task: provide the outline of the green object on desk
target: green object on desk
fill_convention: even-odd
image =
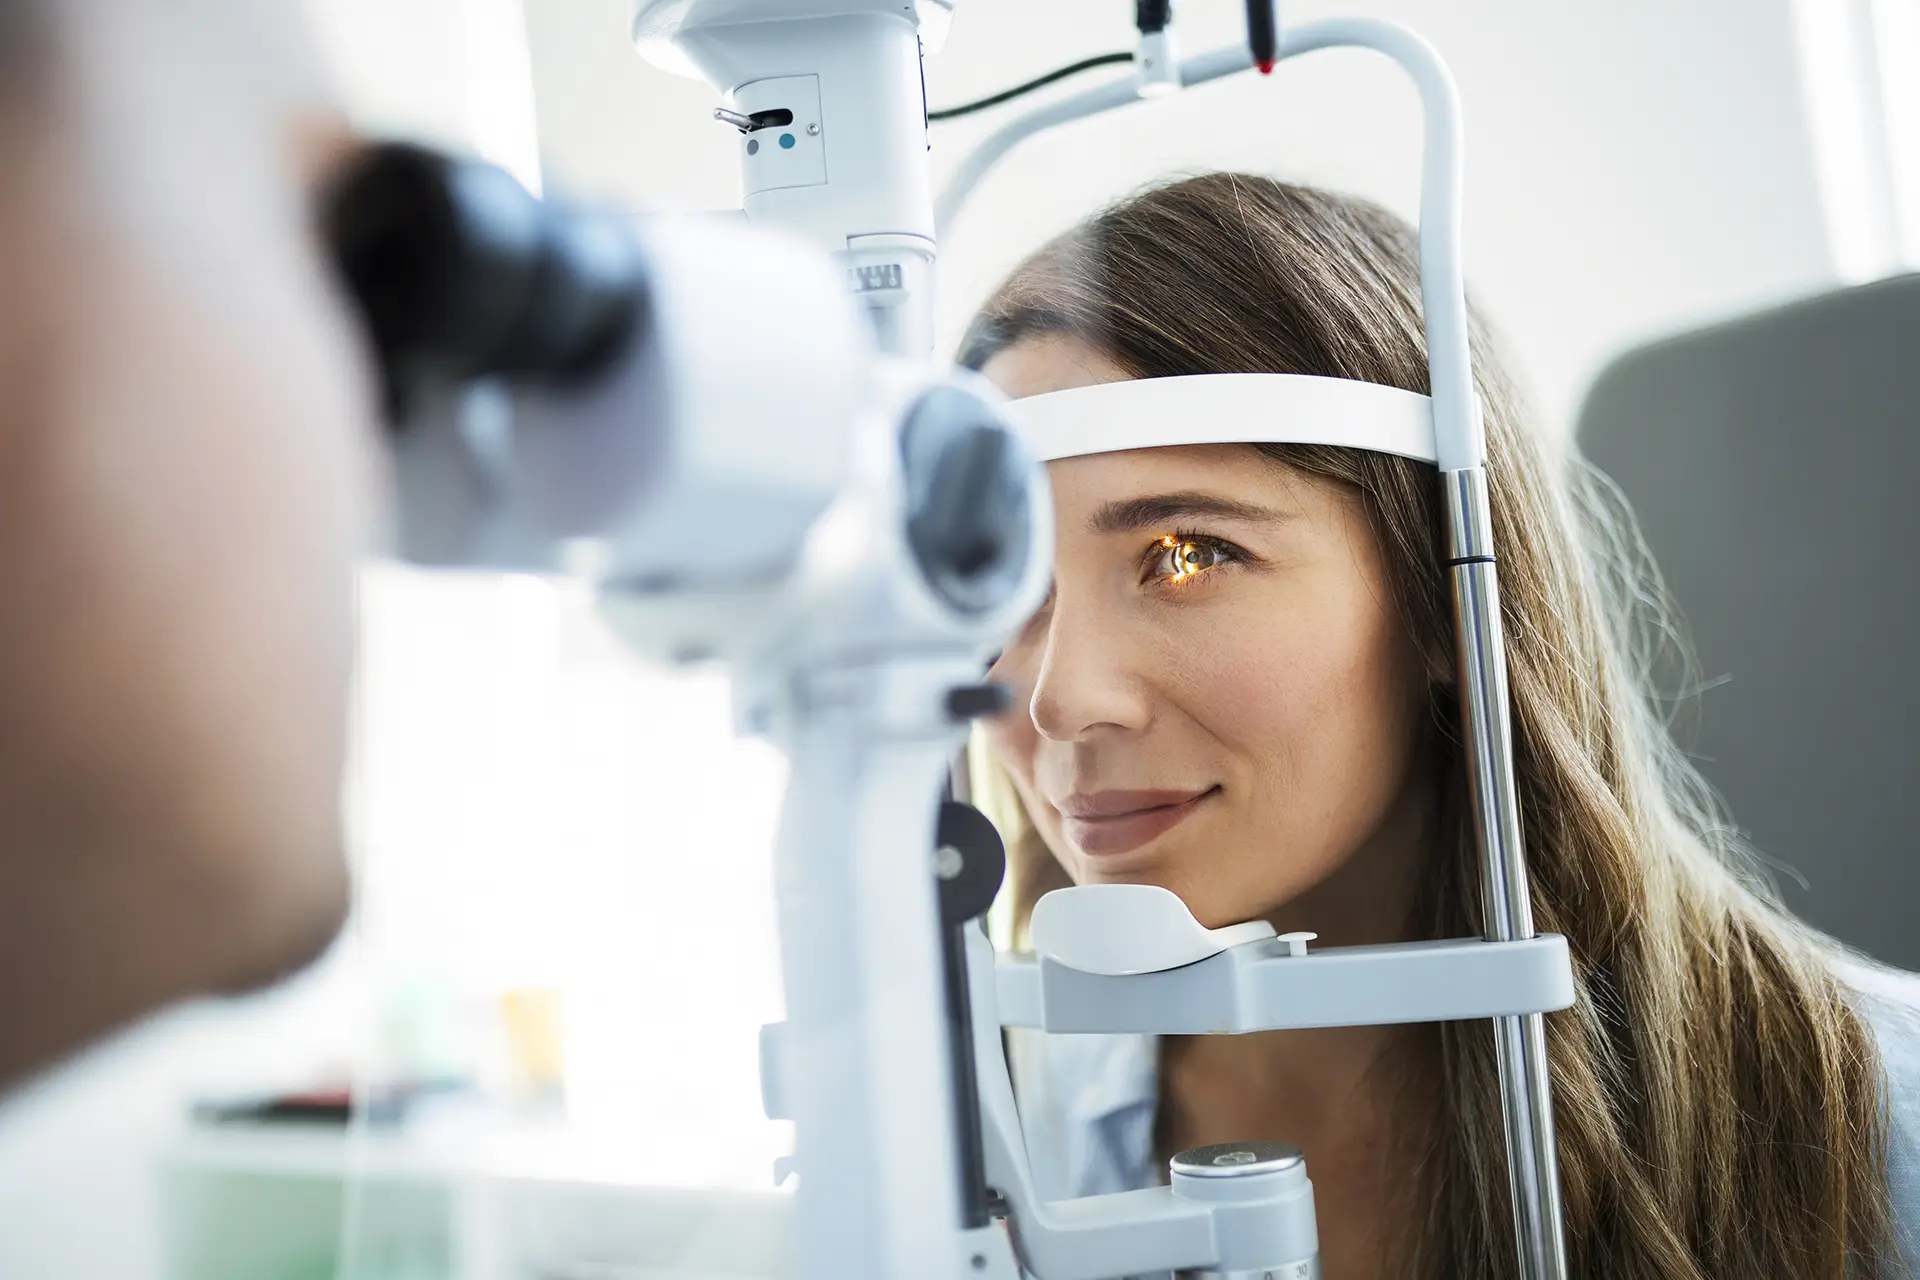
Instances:
[[[377,1177],[352,1179],[268,1166],[258,1168],[182,1165],[166,1171],[167,1280],[455,1280],[451,1191],[444,1182]]]

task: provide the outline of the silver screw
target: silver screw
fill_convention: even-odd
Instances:
[[[820,127],[818,123],[809,123],[806,128],[806,131],[809,136],[818,136],[820,132]]]
[[[964,869],[964,855],[957,849],[952,846],[942,846],[937,852],[935,858],[935,870],[942,881],[953,881]]]

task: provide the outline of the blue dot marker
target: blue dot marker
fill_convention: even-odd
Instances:
[[[756,155],[759,149],[759,141],[754,139],[749,139],[746,144],[746,151],[748,155]]]
[[[784,133],[779,136],[779,144],[782,149],[789,150],[793,148],[796,144],[795,136],[790,133]]]

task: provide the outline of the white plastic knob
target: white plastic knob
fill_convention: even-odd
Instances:
[[[1077,886],[1048,892],[1034,906],[1030,926],[1030,942],[1036,953],[1067,967],[1090,974],[1120,976],[1158,972],[1196,963],[1233,947],[1275,937],[1275,929],[1265,921],[1253,921],[1210,930],[1201,926],[1178,896],[1165,888],[1149,885],[1103,884]]]

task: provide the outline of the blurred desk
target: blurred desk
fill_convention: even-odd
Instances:
[[[163,1156],[161,1167],[168,1280],[487,1280],[744,1280],[786,1273],[789,1197],[780,1191],[660,1186],[658,1158],[642,1166],[611,1145],[558,1125],[511,1127],[469,1124],[396,1131],[263,1124],[199,1126]]]

